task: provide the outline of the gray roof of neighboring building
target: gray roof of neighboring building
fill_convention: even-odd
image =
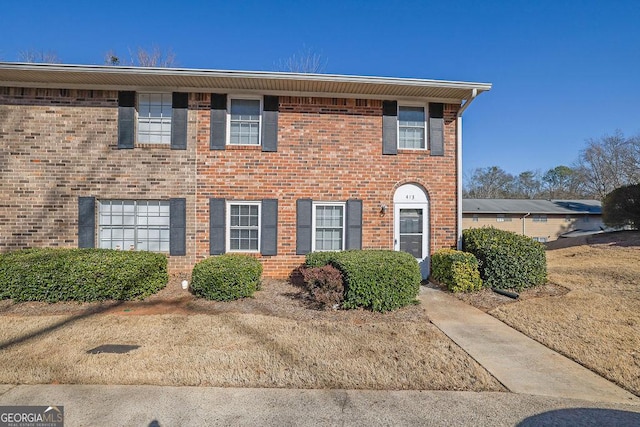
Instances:
[[[602,214],[601,202],[597,200],[552,200],[530,199],[463,199],[463,214],[498,214],[502,213],[515,214],[561,214],[565,215],[574,214],[587,214],[598,215]]]

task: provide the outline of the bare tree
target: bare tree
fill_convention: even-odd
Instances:
[[[623,186],[640,182],[640,136],[625,138],[621,131],[617,131],[612,135],[606,135],[600,138],[587,140],[586,147],[581,151],[576,165],[576,169],[586,190],[592,196],[602,200],[609,193],[615,189]]]
[[[115,66],[119,65],[145,67],[151,67],[168,68],[177,66],[176,57],[175,53],[170,48],[165,51],[155,45],[150,48],[149,50],[138,46],[136,50],[129,49],[129,60],[125,59],[119,55],[114,50],[110,50],[105,53],[105,64]]]
[[[26,50],[18,52],[18,58],[20,62],[31,63],[60,63],[62,62],[56,52],[50,51],[39,50],[31,49]]]
[[[492,166],[485,168],[478,168],[474,170],[468,178],[463,196],[470,198],[513,198],[515,193],[515,180],[514,176],[506,172],[501,168],[497,166]]]
[[[328,61],[322,54],[317,52],[310,48],[304,46],[301,50],[287,58],[279,60],[275,67],[277,71],[301,73],[310,73],[314,74],[323,73],[327,65]]]
[[[524,171],[515,178],[515,196],[519,198],[534,199],[540,197],[542,193],[542,183],[539,171]]]

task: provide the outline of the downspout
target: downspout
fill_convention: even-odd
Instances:
[[[457,112],[457,249],[462,251],[462,114],[470,104],[477,96],[477,89],[473,88],[471,92],[470,96]]]
[[[526,228],[525,226],[526,222],[526,218],[532,214],[530,213],[526,213],[522,218],[523,223],[522,224],[522,232],[523,236],[526,236]]]

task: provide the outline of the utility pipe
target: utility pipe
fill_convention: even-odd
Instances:
[[[523,236],[526,236],[526,229],[525,225],[526,223],[526,218],[532,214],[530,213],[526,213],[522,218],[522,232]]]
[[[460,108],[457,113],[457,249],[462,251],[462,114],[471,103],[477,96],[479,91],[475,88],[471,90],[470,96]]]

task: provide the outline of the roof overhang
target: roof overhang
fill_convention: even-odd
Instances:
[[[278,72],[190,69],[58,64],[0,63],[0,86],[76,89],[148,91],[153,90],[196,92],[253,93],[299,96],[317,96],[384,99],[426,99],[457,104],[472,98],[474,93],[478,94],[491,90],[491,83],[482,83],[401,78]]]

